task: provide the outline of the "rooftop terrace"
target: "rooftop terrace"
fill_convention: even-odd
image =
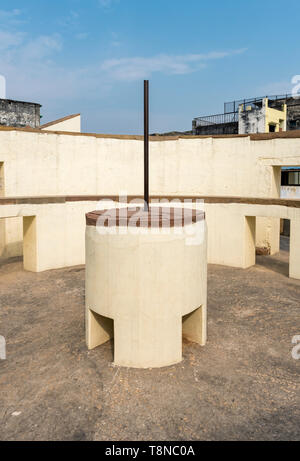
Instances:
[[[7,361],[0,361],[2,372],[0,376],[0,439],[11,440],[215,440],[297,440],[300,434],[299,361],[293,360],[291,338],[298,333],[300,280],[288,279],[288,238],[281,239],[281,253],[274,256],[257,256],[257,265],[246,270],[209,265],[208,297],[209,333],[207,346],[203,348],[193,343],[184,343],[184,362],[164,369],[138,370],[112,366],[112,344],[108,343],[92,351],[87,350],[84,339],[84,266],[38,273],[25,272],[19,259],[8,260],[0,265],[1,310],[0,314],[1,332],[7,339]]]

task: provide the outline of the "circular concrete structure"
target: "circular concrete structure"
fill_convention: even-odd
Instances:
[[[195,342],[204,345],[206,341],[206,309],[207,275],[206,233],[205,216],[203,212],[184,208],[153,207],[147,213],[140,208],[122,208],[91,212],[86,215],[86,338],[88,347],[92,349],[114,337],[114,363],[121,366],[141,368],[163,367],[182,361],[182,335]]]

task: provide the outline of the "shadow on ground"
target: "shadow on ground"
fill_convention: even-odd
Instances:
[[[276,272],[287,277],[289,276],[289,238],[282,236],[280,242],[280,254],[269,256],[256,255],[256,265],[263,267],[271,271]]]

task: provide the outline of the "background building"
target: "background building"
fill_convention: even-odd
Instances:
[[[239,104],[238,130],[239,134],[256,133],[262,133],[286,131],[287,121],[287,107],[285,103],[270,100],[270,103],[267,97],[254,103]]]
[[[40,111],[41,105],[36,103],[18,101],[6,99],[0,99],[0,126],[9,126],[23,128],[21,127],[40,128]]]
[[[281,196],[283,198],[293,198],[300,199],[300,169],[299,165],[294,167],[282,167]]]
[[[300,100],[295,98],[290,95],[278,95],[274,96],[264,97],[240,100],[224,103],[224,113],[194,118],[192,125],[193,135],[212,135],[235,134],[259,133],[300,129]],[[283,112],[286,104],[286,114],[284,115],[277,112]]]

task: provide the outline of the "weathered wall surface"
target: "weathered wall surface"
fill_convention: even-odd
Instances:
[[[78,133],[68,134],[43,131],[15,130],[0,128],[0,163],[4,172],[4,196],[79,195],[93,194],[102,195],[117,195],[122,192],[131,195],[139,195],[143,193],[143,140],[139,137],[87,135]],[[214,195],[260,197],[280,197],[280,166],[300,165],[300,137],[271,137],[249,137],[201,138],[191,137],[168,139],[155,138],[150,144],[150,192],[154,195]],[[13,248],[20,242],[21,228],[8,224],[10,233],[6,237],[6,243]]]
[[[250,105],[251,106],[245,108],[242,104],[239,108],[239,134],[254,133],[269,133],[270,129],[270,124],[274,125],[276,132],[282,131],[286,131],[287,108],[286,104],[282,104],[282,110],[276,109],[269,106],[268,99],[264,98],[261,108],[254,108]]]
[[[300,100],[291,98],[287,100],[287,130],[299,130],[300,128]]]
[[[213,135],[234,134],[238,134],[238,122],[231,122],[229,123],[221,123],[213,125],[203,126],[196,126],[196,123],[193,127],[193,133],[196,135]]]
[[[25,127],[38,128],[40,125],[40,104],[15,101],[6,99],[0,99],[0,126]]]
[[[254,133],[266,133],[266,122],[265,107],[261,108],[248,110],[239,110],[239,134]]]

